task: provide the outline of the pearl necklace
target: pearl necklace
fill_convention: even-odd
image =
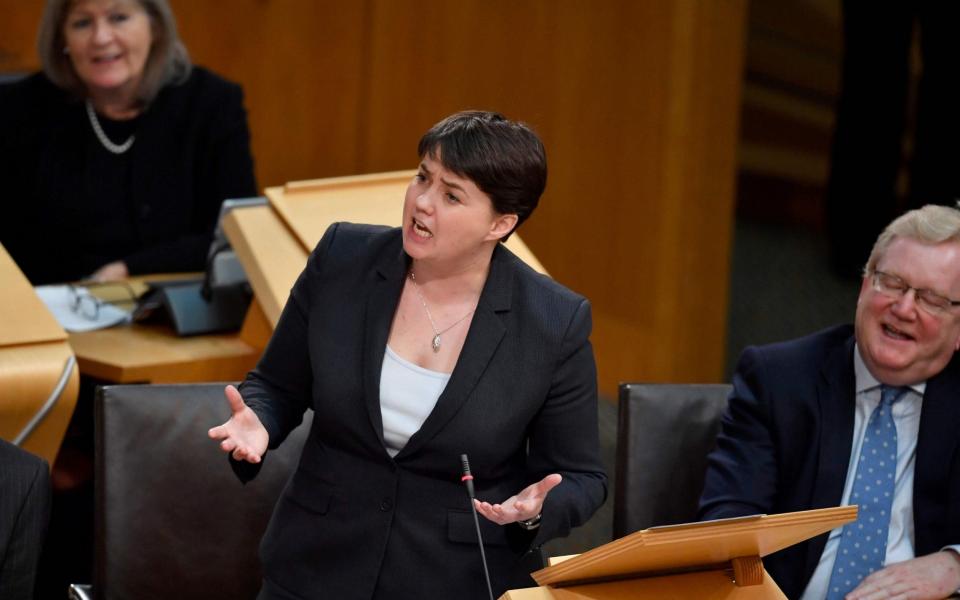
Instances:
[[[438,353],[441,346],[441,334],[445,333],[463,321],[473,313],[475,309],[472,309],[466,314],[444,329],[439,331],[416,281],[414,272],[411,269],[409,277],[414,286],[414,290],[420,301],[425,311],[434,333],[431,344],[434,353]]]
[[[85,102],[88,118],[96,136],[105,149],[114,154],[122,154],[128,151],[132,146],[135,140],[135,136],[131,135],[126,141],[119,145],[114,143],[107,137],[100,124],[90,99]]]

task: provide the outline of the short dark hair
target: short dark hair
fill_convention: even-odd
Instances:
[[[514,230],[533,213],[546,186],[547,171],[544,145],[536,134],[524,123],[511,121],[499,113],[482,111],[462,111],[447,117],[435,125],[423,135],[418,144],[418,156],[436,158],[439,151],[439,160],[446,169],[470,180],[491,199],[494,209],[500,214],[516,214],[518,219]],[[502,240],[509,238],[511,231]]]
[[[148,105],[165,85],[183,83],[189,75],[192,67],[186,48],[178,37],[175,19],[167,0],[136,0],[149,16],[153,41],[136,98],[144,105]],[[37,48],[45,74],[53,83],[81,98],[87,97],[87,90],[75,71],[69,57],[64,53],[65,43],[63,28],[75,0],[47,0],[38,33]]]

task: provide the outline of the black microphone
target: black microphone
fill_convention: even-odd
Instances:
[[[478,516],[474,502],[475,498],[474,486],[468,458],[466,454],[461,454],[462,474],[461,480],[465,483],[475,524],[486,583],[490,600],[494,600],[487,562],[485,556],[485,552],[479,522]]]
[[[211,302],[213,294],[212,285],[213,287],[213,266],[217,255],[226,250],[230,249],[230,245],[227,241],[218,244],[212,245],[208,253],[205,272],[200,292],[202,298],[207,302]]]

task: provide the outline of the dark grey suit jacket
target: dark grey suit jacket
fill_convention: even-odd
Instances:
[[[50,506],[50,485],[47,463],[42,459],[0,439],[0,598],[6,600],[33,599],[37,566],[47,528]]]
[[[337,223],[327,231],[295,285],[267,350],[240,390],[269,431],[271,448],[280,443],[309,407],[316,413],[298,468],[279,501],[261,546],[266,581],[262,597],[363,599],[487,598],[468,497],[460,480],[460,454],[469,454],[479,498],[499,503],[550,473],[559,472],[565,479],[546,498],[540,530],[530,534],[516,525],[498,526],[480,517],[496,597],[509,588],[533,585],[525,558],[528,551],[586,521],[606,497],[606,479],[598,453],[596,371],[589,336],[591,322],[589,302],[546,277],[536,273],[506,249],[498,246],[458,363],[432,414],[394,459],[384,448],[379,389],[381,367],[390,328],[409,265],[399,229]]]
[[[831,328],[801,339],[768,346],[748,348],[741,357],[733,381],[734,386],[715,451],[711,455],[699,512],[702,520],[765,513],[778,513],[828,507],[840,504],[852,447],[855,407],[854,342],[852,325]],[[918,556],[934,552],[945,546],[960,543],[960,360],[955,356],[945,369],[928,381],[923,400],[916,454],[913,492],[915,549]],[[763,559],[767,569],[789,598],[801,596],[819,561],[829,534],[824,534]]]
[[[590,341],[590,306],[586,300],[534,271],[503,247],[495,249],[488,277],[456,367],[433,412],[397,456],[391,459],[384,448],[380,403],[380,371],[391,324],[409,264],[399,229],[338,223],[326,232],[294,287],[269,346],[240,390],[270,432],[270,447],[278,445],[310,407],[316,414],[298,469],[280,499],[261,546],[266,581],[262,597],[327,598],[487,598],[468,497],[461,481],[460,454],[469,454],[479,498],[498,503],[554,471],[565,478],[546,498],[541,529],[531,534],[514,525],[500,527],[480,517],[496,597],[511,587],[534,585],[523,565],[526,552],[586,521],[606,497],[606,478],[598,454],[596,371]]]

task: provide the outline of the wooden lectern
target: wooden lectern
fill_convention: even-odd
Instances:
[[[683,600],[691,598],[717,600],[786,600],[785,596],[763,567],[762,557],[856,520],[857,506],[838,507],[773,515],[764,515],[652,528],[636,532],[582,554],[569,558],[531,574],[540,587],[507,591],[500,600],[613,600],[638,599]]]
[[[292,182],[265,190],[270,205],[234,209],[225,216],[223,224],[224,230],[248,277],[255,294],[251,315],[265,317],[270,331],[275,327],[292,285],[304,267],[308,256],[329,226],[338,221],[399,226],[402,218],[402,206],[406,190],[416,170],[383,173]],[[545,269],[515,233],[504,245],[533,268],[545,274]]]
[[[4,248],[0,244],[0,283],[3,289],[3,307],[0,311],[0,437],[42,457],[52,466],[75,406],[79,385],[79,374],[73,353],[67,341],[67,335],[47,309]]]

